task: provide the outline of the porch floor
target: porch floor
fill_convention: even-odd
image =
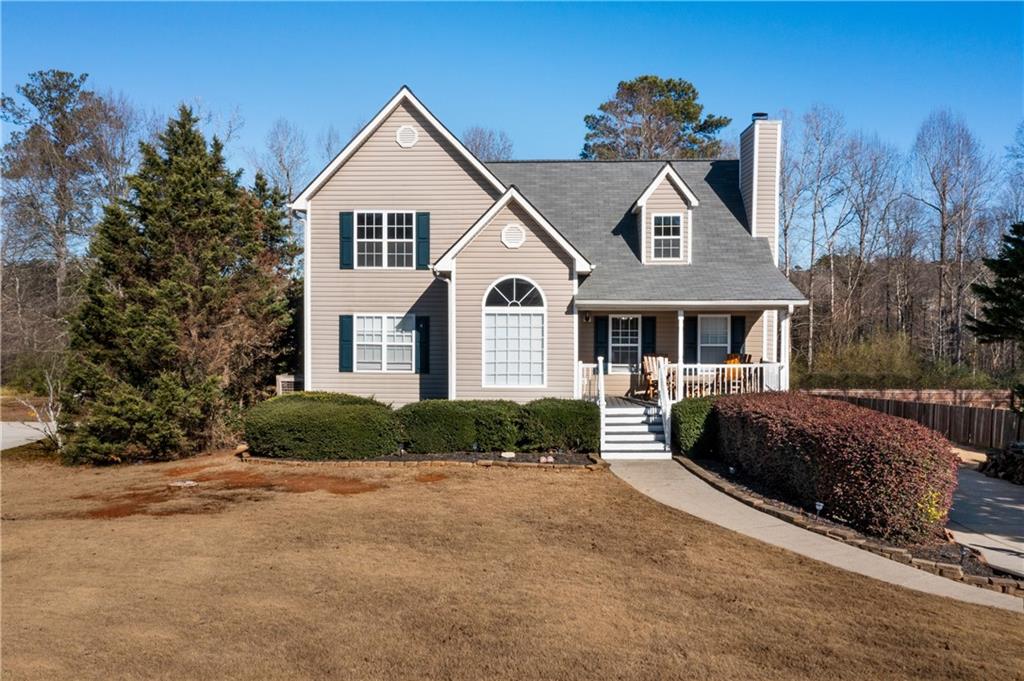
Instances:
[[[638,398],[610,395],[606,397],[607,408],[649,407],[656,406],[656,402],[643,400]]]

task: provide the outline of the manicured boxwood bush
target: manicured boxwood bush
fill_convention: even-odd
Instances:
[[[766,484],[786,500],[812,510],[816,501],[824,502],[825,513],[867,533],[889,539],[922,540],[939,534],[944,527],[957,479],[957,460],[945,438],[919,424],[836,400],[791,393],[765,394],[724,397],[715,402],[714,410],[717,423],[717,454],[744,474]]]
[[[713,454],[715,439],[713,409],[714,398],[708,397],[700,397],[681,400],[673,405],[671,414],[673,443],[680,453],[691,455],[706,456]]]
[[[471,451],[499,451],[514,450],[520,438],[520,427],[523,417],[522,407],[514,402],[499,400],[427,400],[406,405],[396,412],[401,425],[406,449],[414,453],[445,453]]]
[[[524,408],[524,420],[520,445],[525,449],[536,451],[565,450],[587,452],[597,452],[600,444],[600,411],[596,403],[580,400],[545,398],[528,403]]]
[[[373,400],[350,395],[327,393],[296,393],[270,399],[255,406],[248,411],[243,420],[245,438],[253,454],[259,456],[310,459],[355,459],[389,454],[397,451],[400,444],[400,428],[395,414],[389,407]]]

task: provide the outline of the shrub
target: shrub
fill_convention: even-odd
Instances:
[[[520,425],[522,421],[522,407],[514,402],[497,400],[428,400],[405,405],[397,412],[407,450],[414,453],[445,453],[469,451],[502,451],[514,449],[519,441]]]
[[[715,437],[714,421],[712,410],[715,398],[707,397],[685,399],[673,405],[671,415],[673,443],[680,453],[684,453],[692,455],[709,455],[713,453]]]
[[[1024,442],[1018,442],[1000,451],[988,454],[986,461],[979,466],[979,470],[989,476],[1003,479],[1016,484],[1024,485]]]
[[[720,456],[743,473],[769,486],[788,501],[809,509],[819,500],[825,504],[825,513],[867,533],[889,539],[921,540],[940,532],[946,520],[957,478],[957,460],[946,439],[919,424],[835,400],[790,393],[731,396],[715,402],[718,431],[717,450]]]
[[[524,419],[520,444],[526,449],[535,451],[564,450],[587,452],[596,452],[600,447],[600,411],[596,403],[580,400],[545,398],[531,402],[524,407]]]
[[[243,420],[246,441],[254,454],[260,456],[311,459],[353,459],[384,455],[397,451],[400,443],[400,430],[394,411],[378,402],[350,395],[323,393],[294,393],[271,399],[257,405],[248,411]]]

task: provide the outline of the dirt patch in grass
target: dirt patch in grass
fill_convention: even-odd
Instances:
[[[448,476],[441,473],[434,472],[430,473],[422,473],[417,475],[415,479],[417,482],[426,483],[433,483],[445,480]]]
[[[281,466],[262,471],[223,455],[194,462],[209,467],[189,474],[196,488],[170,488],[184,462],[95,469],[2,461],[2,676],[14,679],[274,679],[280,681],[321,678],[368,679],[742,679],[750,681],[912,679],[1022,679],[1024,616],[917,593],[848,573],[756,542],[652,502],[604,471],[466,467],[446,468],[444,484],[424,484],[419,477],[438,473],[402,467],[321,467],[311,476]],[[135,504],[141,512],[90,519],[88,512],[117,505]]]

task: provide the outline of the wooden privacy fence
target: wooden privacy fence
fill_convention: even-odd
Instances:
[[[955,443],[986,449],[1002,449],[1014,442],[1024,440],[1024,416],[1006,409],[1000,409],[917,402],[839,395],[832,395],[830,399],[838,399],[881,412],[915,421],[942,434]]]

